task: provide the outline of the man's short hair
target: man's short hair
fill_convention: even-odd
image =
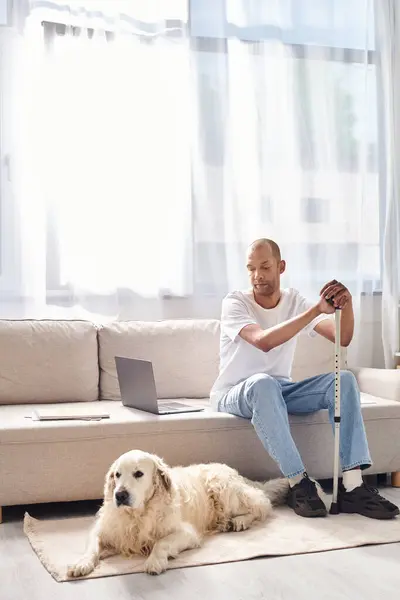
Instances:
[[[274,240],[265,238],[261,238],[254,241],[249,247],[249,251],[253,251],[260,247],[265,246],[269,246],[273,255],[277,262],[281,261],[281,253],[280,249],[278,245]]]

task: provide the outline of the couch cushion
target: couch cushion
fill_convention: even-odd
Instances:
[[[210,407],[209,399],[202,399],[190,399],[190,401],[205,408],[203,412],[173,414],[159,416],[123,406],[121,402],[105,401],[101,403],[102,411],[109,413],[110,418],[99,421],[71,420],[48,421],[38,422],[31,419],[32,409],[41,407],[43,405],[17,406],[0,406],[0,447],[4,444],[21,444],[57,442],[85,439],[111,438],[121,436],[132,435],[133,448],[135,435],[162,435],[180,432],[216,431],[228,428],[233,430],[245,427],[252,429],[250,422],[245,419],[224,413],[214,412]],[[375,397],[361,393],[361,401],[365,422],[389,419],[400,419],[400,403]],[[314,425],[329,424],[328,410],[321,410],[309,415],[289,415],[290,424]],[[74,402],[65,406],[74,409]],[[96,401],[94,405],[98,409],[99,405]]]
[[[98,372],[97,329],[94,324],[85,321],[35,320],[0,320],[0,404],[46,403],[76,401],[92,401],[98,399]]]
[[[116,322],[103,326],[99,332],[100,392],[101,399],[120,399],[120,394],[115,364],[116,355],[153,361],[158,398],[203,398],[208,396],[218,372],[219,356],[219,320],[167,320],[159,322]]]

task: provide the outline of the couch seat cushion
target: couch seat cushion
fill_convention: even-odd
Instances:
[[[110,414],[110,418],[100,421],[59,421],[37,422],[30,419],[32,408],[50,405],[34,405],[26,406],[18,405],[0,406],[0,445],[7,444],[41,443],[117,437],[129,435],[164,434],[183,432],[214,431],[230,429],[252,428],[251,424],[246,420],[229,414],[213,412],[209,407],[209,399],[196,399],[191,402],[204,406],[207,410],[197,413],[186,413],[159,416],[125,407],[118,401],[101,401],[101,409]],[[400,403],[362,394],[363,411],[365,422],[400,418]],[[327,410],[322,410],[310,415],[290,415],[290,422],[294,425],[315,425],[329,422]],[[100,407],[99,402],[94,402],[93,406],[96,410]]]

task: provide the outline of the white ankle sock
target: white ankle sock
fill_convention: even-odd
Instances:
[[[297,484],[303,479],[304,475],[305,474],[300,474],[293,477],[289,478],[288,479],[290,487],[294,487]]]
[[[343,472],[343,484],[346,490],[347,491],[351,491],[357,487],[361,486],[363,482],[361,471],[361,469],[354,469]]]

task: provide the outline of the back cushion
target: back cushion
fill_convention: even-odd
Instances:
[[[0,404],[41,403],[77,401],[92,401],[98,399],[98,384],[97,329],[93,323],[81,321],[24,320],[20,321],[0,320]]]
[[[210,390],[218,374],[219,356],[219,320],[167,320],[159,322],[116,322],[103,326],[99,332],[100,394],[101,399],[121,399],[115,365],[115,355],[148,360],[153,363],[158,398],[204,398],[209,396]]]

